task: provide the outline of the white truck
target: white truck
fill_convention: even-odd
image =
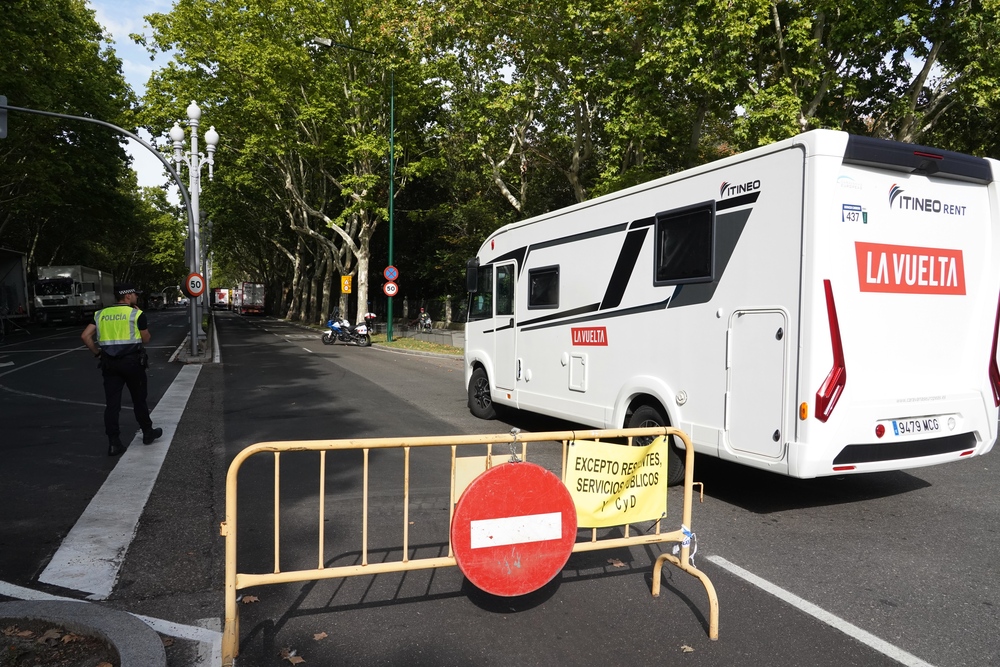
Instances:
[[[504,227],[490,235],[468,267],[470,302],[466,331],[465,378],[472,413],[490,419],[498,405],[526,409],[601,429],[668,423],[689,433],[696,452],[799,478],[903,469],[954,461],[988,453],[996,440],[1000,389],[997,348],[1000,331],[1000,162],[829,130],[819,130]],[[669,460],[671,482],[682,480],[682,460],[675,449]]]
[[[33,283],[34,303],[34,313],[36,320],[45,323],[65,321],[84,322],[92,318],[96,311],[115,303],[113,274],[108,272],[80,265],[42,266],[38,268],[38,279]]]

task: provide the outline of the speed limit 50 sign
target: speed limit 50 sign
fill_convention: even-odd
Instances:
[[[187,296],[191,298],[196,298],[202,295],[205,290],[205,282],[203,276],[198,273],[192,273],[187,276],[184,285],[184,291]]]
[[[391,281],[383,284],[383,291],[386,296],[392,297],[396,295],[398,291],[398,287],[397,283]]]

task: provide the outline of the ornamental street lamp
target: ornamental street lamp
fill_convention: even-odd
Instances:
[[[394,70],[390,67],[390,118],[389,141],[389,180],[388,203],[388,266],[393,266],[394,262],[394,129]],[[359,52],[372,56],[379,55],[374,52],[335,42],[328,38],[314,37],[313,43],[330,48],[340,48]],[[393,296],[388,296],[387,315],[387,342],[393,342]],[[362,307],[359,303],[359,312]]]
[[[186,110],[191,130],[190,151],[184,152],[185,132],[177,122],[169,132],[173,147],[173,158],[178,170],[185,164],[188,168],[190,181],[189,185],[191,213],[189,217],[188,235],[190,240],[187,256],[190,273],[200,273],[205,278],[204,267],[199,267],[201,254],[200,249],[199,230],[200,214],[199,210],[201,185],[200,174],[202,166],[207,163],[209,168],[209,180],[214,178],[214,154],[219,141],[219,135],[213,125],[205,135],[207,157],[199,152],[197,131],[202,111],[193,100]],[[198,299],[192,298],[189,305],[189,312],[191,323],[191,355],[198,356],[198,341],[201,334],[201,319],[198,306]],[[207,292],[208,286],[207,282],[204,288]]]

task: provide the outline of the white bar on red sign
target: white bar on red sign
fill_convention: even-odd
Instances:
[[[471,549],[509,545],[560,539],[562,535],[561,512],[548,513],[471,521]]]

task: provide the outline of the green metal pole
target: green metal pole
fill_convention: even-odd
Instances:
[[[392,266],[394,262],[394,72],[390,69],[390,131],[389,154],[389,186],[388,219],[389,230],[388,245],[388,265]],[[393,296],[388,296],[388,307],[387,342],[393,342]]]

